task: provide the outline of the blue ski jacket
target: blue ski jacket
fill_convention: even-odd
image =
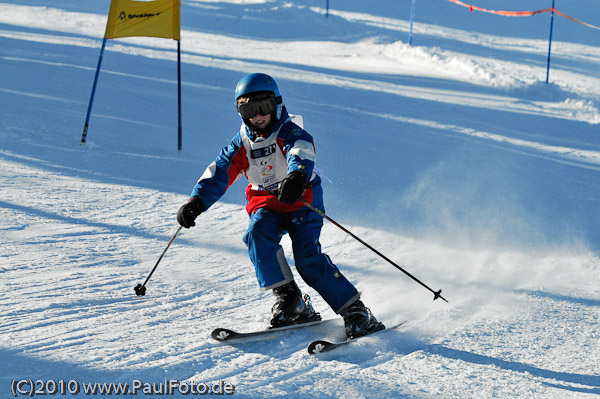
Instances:
[[[247,204],[246,209],[250,215],[260,208],[265,208],[280,213],[287,213],[295,211],[305,206],[301,201],[291,205],[280,202],[272,192],[278,188],[281,181],[292,171],[302,171],[307,179],[307,188],[301,198],[323,210],[321,180],[314,169],[316,157],[313,137],[293,121],[284,106],[281,115],[265,137],[256,137],[243,122],[240,129],[227,146],[223,147],[217,158],[206,169],[193,189],[191,196],[201,198],[206,208],[210,208],[226,191],[229,187],[243,175],[248,179],[246,191]]]

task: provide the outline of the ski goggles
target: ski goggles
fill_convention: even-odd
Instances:
[[[271,113],[275,110],[277,106],[277,100],[273,97],[267,98],[255,101],[251,101],[246,103],[237,104],[236,108],[238,112],[243,118],[250,119],[258,115],[262,116],[267,115]]]

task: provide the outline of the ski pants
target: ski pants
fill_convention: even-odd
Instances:
[[[346,307],[359,298],[359,294],[356,288],[341,273],[326,254],[322,253],[319,239],[323,221],[322,216],[306,208],[289,213],[276,213],[265,208],[260,208],[250,216],[250,224],[244,237],[244,241],[248,248],[250,258],[255,267],[256,276],[262,290],[272,289],[292,281],[294,277],[285,257],[280,241],[284,234],[288,233],[292,243],[293,255],[296,269],[303,280],[311,287],[317,291],[336,313],[341,313]]]

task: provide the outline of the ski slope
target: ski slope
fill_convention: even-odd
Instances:
[[[118,39],[107,43],[85,147],[79,145],[110,1],[15,0],[0,2],[0,370],[0,397],[23,396],[32,383],[59,397],[132,397],[124,394],[90,393],[94,383],[125,384],[139,396],[154,388],[154,397],[191,397],[180,390],[160,392],[170,380],[195,389],[231,388],[235,398],[592,398],[600,395],[600,229],[600,138],[600,32],[555,16],[549,84],[545,84],[550,14],[515,19],[472,12],[443,0],[417,0],[412,47],[408,43],[410,2],[331,2],[327,18],[324,1],[182,0],[183,151],[177,152],[176,44],[171,40],[147,38]],[[303,115],[305,127],[316,139],[317,166],[324,179],[326,213],[450,300],[432,302],[433,295],[329,222],[323,227],[322,248],[358,288],[375,315],[389,326],[408,319],[406,325],[313,357],[305,349],[312,339],[343,339],[342,320],[298,278],[301,288],[311,295],[315,309],[332,322],[290,332],[270,340],[228,345],[213,341],[209,334],[217,326],[251,331],[268,325],[273,294],[259,291],[242,237],[247,227],[242,181],[233,186],[220,202],[199,218],[196,227],[180,232],[147,285],[147,296],[137,298],[132,287],[144,281],[178,226],[174,217],[202,172],[239,128],[240,120],[233,107],[234,84],[246,73],[261,71],[275,76],[290,113]],[[600,6],[591,0],[558,2],[558,10],[595,25],[600,24]],[[548,8],[548,1],[489,0],[484,8],[515,10]],[[292,266],[291,245],[286,237],[282,243]]]

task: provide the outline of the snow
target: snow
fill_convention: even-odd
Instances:
[[[108,41],[85,146],[79,144],[110,1],[15,0],[0,2],[0,296],[0,389],[3,397],[13,396],[14,380],[92,383],[164,384],[165,380],[235,386],[234,398],[383,398],[590,398],[600,395],[600,230],[599,199],[600,187],[600,37],[597,31],[555,16],[549,84],[545,84],[550,14],[512,19],[476,12],[439,0],[417,0],[412,46],[408,45],[410,2],[334,0],[325,18],[325,1],[182,0],[183,151],[177,152],[176,46],[173,41],[146,37]],[[376,316],[389,326],[407,319],[406,325],[317,356],[307,355],[306,344],[315,339],[343,339],[342,322],[315,292],[299,281],[323,316],[336,321],[288,333],[268,341],[229,345],[212,341],[209,333],[217,326],[249,331],[267,325],[273,296],[259,290],[242,239],[247,225],[241,181],[174,241],[148,283],[146,297],[136,297],[132,287],[144,281],[178,227],[174,216],[202,172],[238,129],[240,121],[233,109],[233,88],[241,76],[258,70],[276,77],[290,113],[303,115],[306,129],[315,137],[328,214],[449,300],[432,302],[432,294],[333,225],[326,222],[321,239],[324,250],[358,288]],[[557,2],[556,9],[594,25],[600,21],[600,5],[591,0]],[[548,8],[548,1],[490,0],[481,5],[488,9],[529,10]],[[292,265],[290,241],[286,237],[282,243]],[[189,397],[178,392],[153,396]]]

